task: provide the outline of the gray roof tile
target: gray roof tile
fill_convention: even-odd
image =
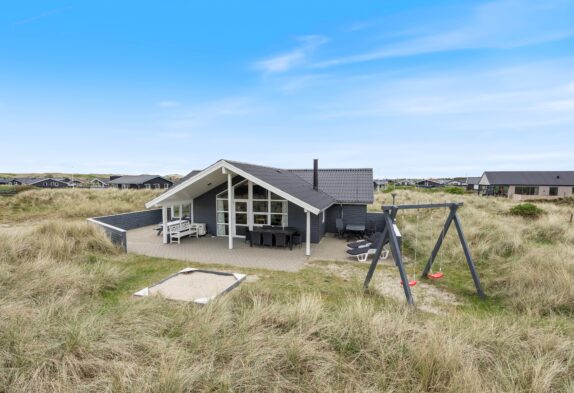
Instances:
[[[127,176],[122,176],[113,180],[109,181],[109,184],[142,184],[153,179],[157,178],[161,178],[163,176],[157,175],[125,175]]]
[[[574,171],[495,171],[486,171],[483,176],[486,176],[490,185],[521,185],[544,186],[574,186]]]
[[[373,176],[372,169],[319,169],[318,183],[319,189],[329,195],[339,203],[353,203],[368,204],[373,202],[374,195],[373,184]],[[312,186],[313,182],[313,169],[295,169],[297,170],[288,170],[300,177]]]

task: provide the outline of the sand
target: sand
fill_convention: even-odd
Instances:
[[[191,272],[189,273],[181,273],[161,283],[149,288],[149,295],[159,295],[168,299],[184,301],[193,301],[204,298],[211,298],[218,295],[227,289],[232,285],[238,281],[233,275],[223,275],[211,273],[199,272]]]

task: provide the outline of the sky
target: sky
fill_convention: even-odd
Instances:
[[[320,167],[372,167],[377,178],[478,176],[487,170],[574,170],[574,0],[519,1],[361,1],[168,1],[48,1],[6,0],[0,8],[0,172],[122,173],[184,174],[193,169],[202,169],[222,158],[286,168],[312,168],[312,158],[318,158]]]

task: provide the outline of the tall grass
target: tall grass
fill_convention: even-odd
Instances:
[[[544,208],[547,213],[536,220],[512,216],[507,213],[516,203],[506,199],[469,196],[464,197],[442,194],[425,194],[409,191],[397,191],[397,204],[431,202],[464,201],[465,205],[459,211],[464,231],[487,293],[522,311],[540,315],[551,313],[574,315],[574,226],[569,223],[570,210],[567,206],[546,204]],[[416,238],[418,244],[417,255],[421,254],[419,272],[441,232],[447,213],[446,209],[436,210],[405,211],[398,214],[399,225],[405,240],[407,255],[413,257]],[[434,269],[441,267],[454,273],[465,271],[465,260],[454,226],[449,232]],[[391,203],[390,196],[379,194],[377,204]],[[466,280],[466,289],[472,292],[471,281]]]
[[[22,192],[12,197],[0,198],[0,221],[9,222],[24,221],[32,219],[69,218],[84,218],[146,209],[144,204],[160,194],[164,190],[128,190],[106,189],[75,189],[33,189]]]
[[[150,265],[139,265],[136,257],[123,255],[93,226],[67,221],[0,231],[0,392],[227,392],[380,392],[566,392],[574,389],[574,332],[570,305],[572,270],[560,261],[572,260],[572,235],[570,227],[561,224],[561,210],[552,206],[544,206],[549,213],[533,226],[524,224],[521,218],[505,215],[507,201],[471,199],[460,213],[488,292],[502,299],[505,309],[456,309],[444,316],[427,315],[370,294],[363,294],[357,283],[335,279],[321,270],[308,268],[298,274],[257,271],[259,281],[244,284],[220,300],[203,307],[153,298],[133,300],[130,273],[126,266],[151,275]],[[461,267],[455,241],[448,237],[443,263],[454,275]],[[412,235],[415,215],[400,217],[405,238]],[[151,262],[159,267],[175,262],[158,259]],[[117,295],[118,302],[108,302],[110,292]],[[432,244],[430,240],[420,239],[422,248]],[[553,236],[540,235],[556,228]],[[404,195],[405,201],[418,195]],[[282,284],[270,287],[269,281]],[[553,250],[549,257],[543,251]]]

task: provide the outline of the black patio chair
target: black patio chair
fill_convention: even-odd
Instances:
[[[245,238],[244,242],[247,243],[251,243],[251,236],[252,232],[247,228],[246,227],[245,234]]]
[[[250,236],[251,244],[254,245],[258,246],[261,245],[261,233],[252,231],[251,233],[250,231]]]
[[[275,246],[277,247],[281,247],[285,248],[287,245],[287,235],[284,233],[275,233]]]
[[[302,247],[302,237],[300,233],[296,233],[291,236],[292,247],[293,246],[297,246]]]
[[[262,235],[262,242],[263,246],[273,246],[273,233],[269,232],[263,232]]]
[[[271,225],[264,225],[263,224],[262,229],[271,229],[274,227]]]
[[[345,227],[343,219],[339,218],[337,218],[336,221],[336,228],[338,235],[338,237],[342,237],[343,236],[345,231]]]

